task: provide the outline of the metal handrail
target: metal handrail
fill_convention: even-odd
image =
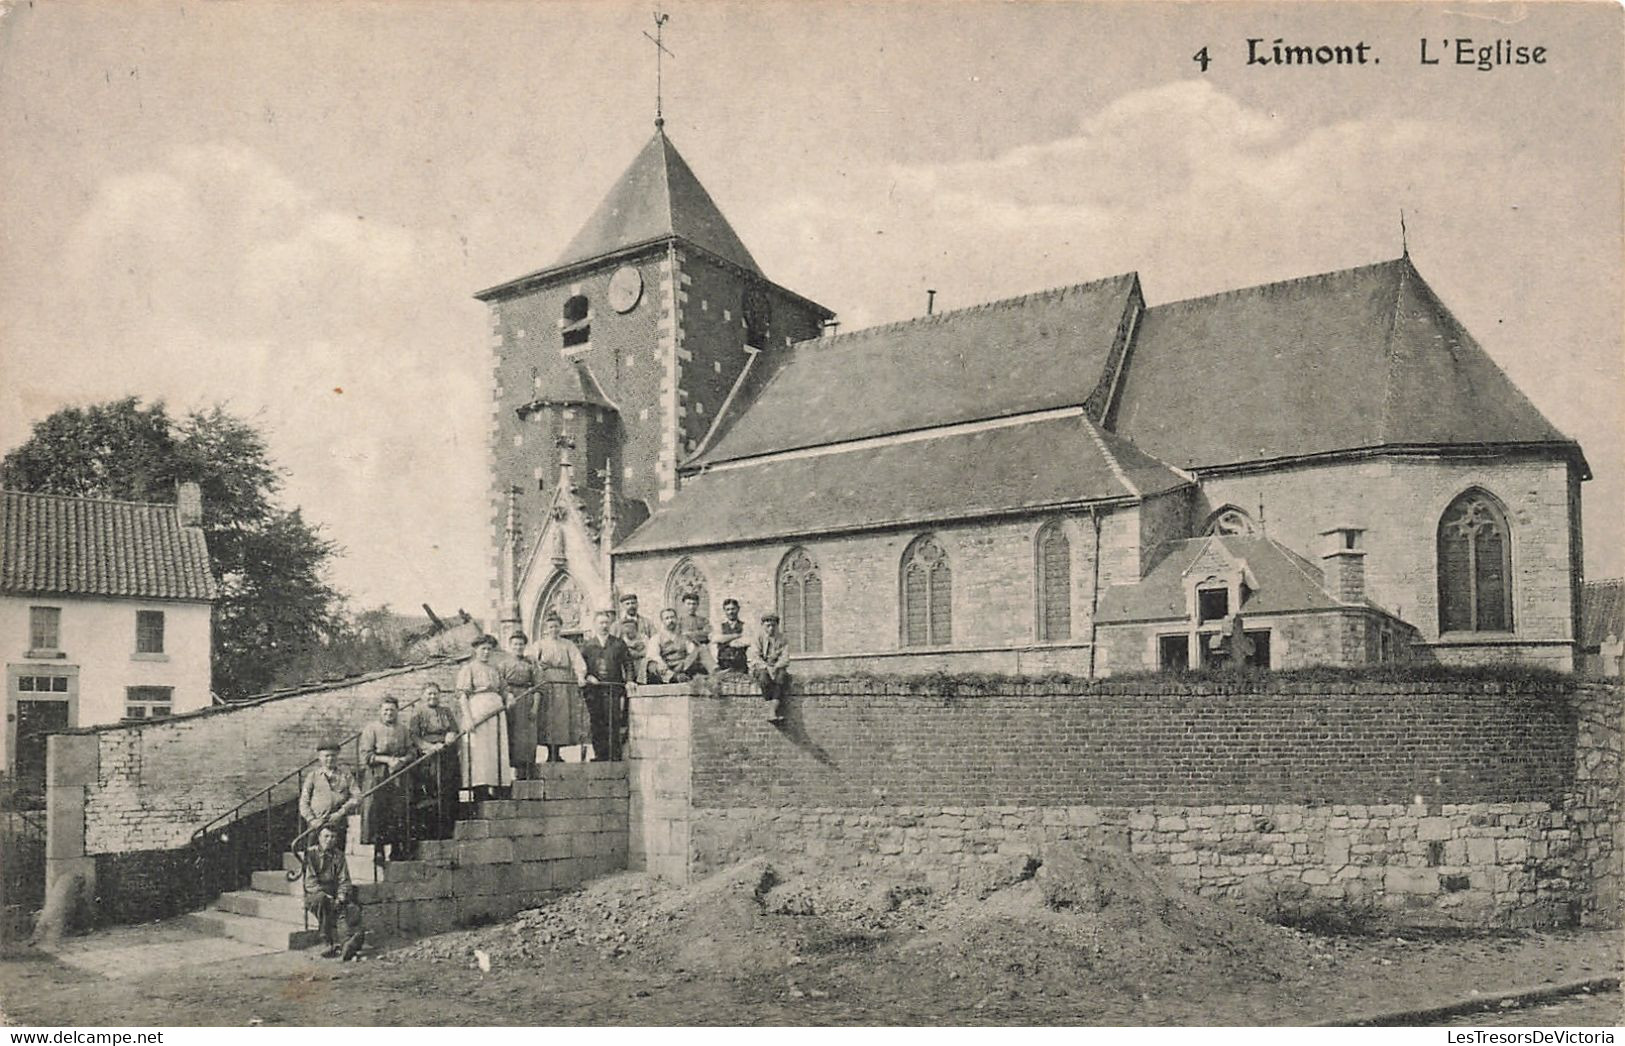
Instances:
[[[195,830],[191,838],[192,843],[197,843],[217,825],[226,824],[239,820],[242,809],[263,800],[268,802],[274,792],[290,780],[298,778],[302,787],[304,775],[319,765],[318,757],[305,762],[271,784],[253,793],[227,812],[212,819]],[[337,743],[340,748],[358,742],[362,731],[358,730]],[[413,698],[400,707],[402,713],[418,704],[422,698]]]
[[[458,732],[452,740],[443,742],[428,751],[422,753],[403,766],[396,769],[355,798],[358,807],[375,793],[390,786],[399,778],[409,773],[426,760],[437,756],[453,745],[458,744],[481,726],[500,715],[506,715],[516,700],[534,694],[538,688],[533,687],[518,694],[506,697],[500,705]],[[288,849],[298,857],[299,869],[286,872],[290,881],[302,878],[305,871],[306,849],[300,848],[300,843],[321,829],[324,825],[313,824],[303,830],[290,841]],[[508,754],[499,751],[497,764],[498,774],[498,787],[501,787],[501,767]]]

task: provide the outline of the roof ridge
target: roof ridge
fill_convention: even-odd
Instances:
[[[89,502],[136,507],[164,508],[173,510],[178,507],[176,502],[151,502],[102,497],[18,490],[11,488],[0,488],[0,496],[13,496],[35,498],[46,498],[76,502]]]
[[[1235,288],[1176,300],[1146,307],[1147,311],[1167,309],[1232,298],[1273,290],[1344,277],[1357,273],[1393,265],[1405,259],[1397,258],[1352,267]]]
[[[854,341],[916,325],[933,325],[975,313],[1019,306],[1036,300],[1058,297],[1116,282],[1137,278],[1137,272],[1131,271],[1080,283],[1057,286],[1016,296],[978,303],[957,309],[899,320],[826,336],[816,336],[792,343],[791,348],[797,350],[806,347],[817,347],[821,349],[845,348]]]
[[[1081,418],[1094,443],[1102,455],[1112,473],[1130,494],[1138,499],[1144,497],[1138,487],[1132,482],[1103,437],[1100,428],[1084,413]]]
[[[1387,323],[1383,338],[1382,350],[1385,367],[1382,414],[1378,420],[1378,435],[1381,442],[1386,445],[1390,438],[1394,402],[1397,398],[1396,383],[1397,358],[1394,349],[1394,338],[1398,325],[1402,303],[1408,281],[1408,272],[1411,268],[1408,253],[1400,258],[1399,274],[1395,284],[1392,306],[1387,317]]]

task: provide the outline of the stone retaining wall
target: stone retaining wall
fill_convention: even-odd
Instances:
[[[1564,683],[1296,684],[1265,680],[1205,689],[1184,684],[1083,685],[1068,691],[1013,683],[994,693],[919,693],[897,685],[816,681],[789,704],[785,729],[771,728],[746,689],[685,696],[659,708],[634,707],[633,734],[659,732],[646,749],[676,760],[660,802],[644,806],[645,847],[671,851],[686,841],[684,877],[757,851],[825,862],[834,867],[874,867],[946,885],[995,863],[1079,839],[1129,850],[1162,865],[1197,892],[1381,913],[1398,923],[1504,926],[1619,925],[1619,689]]]

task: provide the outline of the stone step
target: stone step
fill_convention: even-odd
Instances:
[[[375,881],[372,852],[369,847],[365,854],[346,853],[346,861],[352,881],[358,884]],[[298,855],[285,852],[282,859],[284,873],[301,870]],[[376,881],[382,881],[385,873],[380,868]],[[295,880],[296,889],[298,884]]]
[[[285,892],[272,892],[253,889],[244,891],[235,891],[219,895],[213,906],[216,910],[288,923],[304,929],[305,921],[302,897]]]
[[[308,948],[320,942],[319,930],[305,930],[285,922],[217,910],[187,913],[181,918],[185,924],[202,932],[282,950],[298,950]]]
[[[302,894],[302,886],[298,880],[289,880],[285,870],[277,870],[253,871],[251,879],[251,889],[258,892],[297,897]]]

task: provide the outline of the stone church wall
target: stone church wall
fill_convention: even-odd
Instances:
[[[1512,537],[1514,635],[1510,643],[1476,642],[1431,646],[1431,658],[1449,664],[1478,664],[1512,660],[1560,669],[1570,668],[1573,612],[1569,468],[1563,461],[1548,457],[1510,456],[1489,460],[1390,458],[1306,466],[1230,476],[1204,476],[1198,517],[1229,502],[1256,516],[1262,503],[1268,535],[1317,563],[1323,549],[1320,531],[1343,525],[1364,527],[1366,589],[1372,601],[1419,628],[1426,644],[1438,641],[1436,527],[1448,504],[1467,487],[1483,487],[1507,506]]]
[[[810,675],[857,670],[880,672],[975,671],[1088,674],[1095,531],[1086,513],[1071,513],[1007,520],[960,523],[905,531],[812,538],[806,541],[700,550],[688,556],[707,579],[712,624],[721,619],[721,601],[729,595],[741,601],[741,616],[753,629],[763,611],[776,609],[776,577],[779,566],[793,547],[805,548],[820,567],[823,595],[823,652],[796,657],[796,670]],[[926,532],[935,534],[949,557],[952,570],[953,650],[903,648],[900,619],[901,558],[912,540]],[[1072,562],[1071,639],[1041,643],[1037,640],[1036,537],[1041,525],[1059,518],[1066,530]],[[1138,577],[1140,550],[1139,514],[1131,508],[1102,515],[1100,586]],[[652,616],[659,611],[671,572],[684,557],[672,552],[615,557],[616,586],[623,592],[637,592]]]
[[[782,732],[769,726],[748,687],[676,698],[654,731],[634,719],[633,741],[657,732],[659,750],[686,767],[664,784],[659,806],[641,808],[634,782],[633,854],[640,832],[655,832],[665,875],[692,876],[753,851],[838,867],[874,869],[942,885],[1073,839],[1130,849],[1204,895],[1286,896],[1309,905],[1368,907],[1398,923],[1514,926],[1619,923],[1619,689],[1553,683],[1252,683],[1223,686],[1148,682],[1058,686],[1014,682],[972,692],[920,691],[902,685],[827,679],[805,682]],[[669,852],[677,841],[686,849],[686,865]]]

